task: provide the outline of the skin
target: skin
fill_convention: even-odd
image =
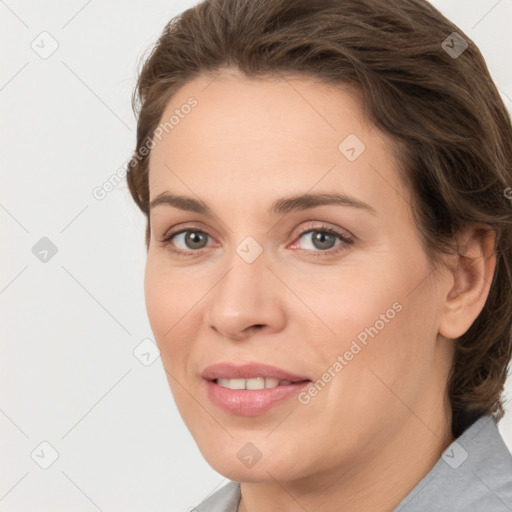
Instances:
[[[151,236],[145,275],[145,296],[148,315],[177,407],[207,462],[222,475],[241,483],[242,496],[239,511],[392,511],[432,467],[453,439],[447,385],[455,339],[466,331],[484,306],[495,265],[492,233],[475,224],[460,237],[465,256],[454,255],[437,274],[432,269],[412,219],[411,204],[388,138],[364,119],[357,98],[349,89],[320,84],[303,77],[251,80],[228,68],[214,79],[203,74],[176,91],[162,116],[165,121],[193,95],[199,104],[151,150],[149,180],[151,201],[164,191],[203,200],[215,214],[211,217],[160,204],[150,212]],[[306,406],[293,398],[263,414],[246,417],[224,412],[209,400],[200,373],[207,365],[221,361],[269,363],[318,380],[366,327],[370,327],[396,302],[403,307]],[[377,213],[349,206],[327,205],[280,215],[268,215],[267,209],[276,198],[307,192],[339,192],[369,204]],[[313,240],[314,233],[299,235],[300,227],[320,228],[323,224],[353,238],[353,245],[334,237],[326,248]],[[171,228],[207,233],[202,250],[186,244],[183,233],[164,246],[159,242]],[[355,134],[367,147],[355,161],[348,160],[337,147],[350,134]],[[264,251],[253,263],[246,262],[235,250],[247,236],[253,237]],[[250,441],[263,455],[251,468],[243,464],[236,453]],[[177,257],[172,247],[189,252],[185,257]]]

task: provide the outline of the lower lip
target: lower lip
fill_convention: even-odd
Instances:
[[[208,395],[211,401],[223,410],[230,413],[246,416],[251,416],[263,413],[278,405],[296,395],[312,381],[307,381],[257,390],[233,390],[219,385],[212,381],[205,381]]]

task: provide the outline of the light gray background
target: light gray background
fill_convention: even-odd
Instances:
[[[206,463],[177,413],[159,357],[147,367],[132,352],[145,339],[153,340],[144,305],[143,278],[145,260],[144,219],[131,200],[124,182],[102,200],[94,199],[92,192],[123,166],[134,147],[136,126],[129,101],[135,81],[138,60],[158,37],[166,21],[194,3],[189,1],[27,1],[1,0],[0,5],[2,71],[0,77],[2,183],[0,201],[2,228],[2,274],[0,280],[2,319],[0,424],[1,438],[0,511],[186,511],[227,481]],[[512,19],[512,0],[437,0],[433,3],[479,45],[510,112],[512,108],[512,47],[509,30]],[[42,237],[48,237],[59,251],[44,264],[31,251]],[[498,427],[512,450],[512,403],[507,403],[507,414]],[[52,444],[59,456],[47,470],[39,465],[51,462],[51,451],[42,441]],[[45,59],[39,55],[50,51],[55,39],[59,48]],[[512,395],[512,385],[509,377],[507,397]]]

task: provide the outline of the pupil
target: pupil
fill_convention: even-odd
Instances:
[[[204,238],[203,235],[196,232],[189,232],[187,238],[187,242],[189,242],[193,245],[197,243],[201,244],[201,238]]]
[[[332,247],[332,243],[334,240],[334,236],[330,234],[321,232],[316,232],[316,234],[313,238],[314,242],[319,242],[320,247],[319,248],[327,249]],[[326,238],[327,240],[331,237],[330,244],[328,240],[327,245],[325,245]]]

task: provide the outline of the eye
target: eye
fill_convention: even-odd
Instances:
[[[206,246],[206,242],[209,237],[209,235],[203,231],[196,229],[193,226],[188,228],[168,233],[160,240],[160,245],[165,246],[170,245],[172,252],[173,252],[180,256],[185,256],[193,252],[198,252]],[[178,247],[181,243],[182,247]]]
[[[304,239],[309,242],[309,247],[303,248],[301,249],[318,254],[311,254],[314,256],[329,254],[333,254],[347,249],[349,245],[353,244],[353,240],[349,235],[328,226],[323,225],[321,226],[305,226],[298,235],[298,240]],[[340,239],[340,243],[336,244],[336,239]]]
[[[351,236],[328,226],[310,224],[303,227],[296,240],[309,239],[309,247],[299,247],[299,249],[305,251],[313,256],[331,255],[347,249],[347,247],[355,242]],[[207,233],[193,226],[187,228],[169,232],[164,235],[159,241],[161,246],[169,246],[169,249],[178,256],[188,256],[194,253],[200,253],[207,245],[208,238],[212,238]],[[341,241],[336,245],[336,239]]]

